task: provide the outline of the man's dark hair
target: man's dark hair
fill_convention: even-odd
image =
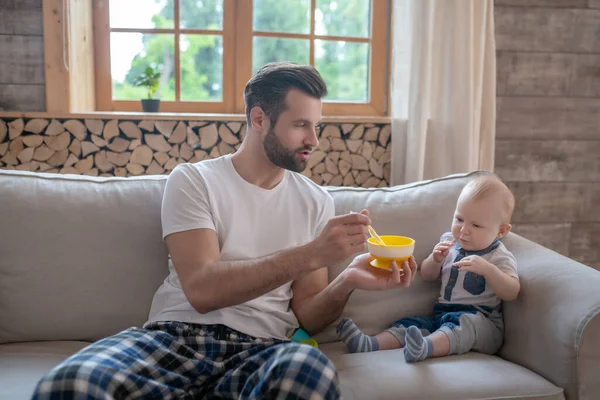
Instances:
[[[251,126],[250,116],[250,112],[253,107],[257,106],[261,108],[269,118],[272,126],[274,126],[279,116],[286,109],[285,98],[289,90],[293,88],[298,89],[315,98],[321,99],[327,95],[327,88],[323,79],[316,69],[309,65],[302,65],[289,62],[274,62],[264,65],[248,82],[244,91],[244,97],[246,108],[246,114],[248,126]]]

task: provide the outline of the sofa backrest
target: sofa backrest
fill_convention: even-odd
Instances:
[[[125,178],[103,178],[0,170],[0,343],[45,340],[97,340],[131,326],[140,326],[146,321],[153,295],[167,275],[167,249],[161,238],[160,208],[166,176],[148,176]],[[381,234],[398,234],[412,236],[416,241],[415,255],[419,262],[426,257],[442,232],[448,229],[457,196],[469,175],[457,175],[438,180],[390,188],[369,189],[328,187],[335,201],[337,214],[369,208],[374,228]],[[396,318],[418,312],[428,312],[437,294],[437,285],[418,281],[410,290],[382,292],[354,293],[344,315],[350,315],[369,330],[381,329]],[[331,327],[317,337],[324,342],[335,338]],[[330,279],[334,278],[347,264],[349,260],[330,269]]]
[[[160,209],[165,180],[164,176],[149,176],[132,179],[122,178],[99,178],[79,176],[8,171],[0,171],[0,343],[39,340],[96,340],[130,326],[143,324],[146,320],[154,291],[159,287],[167,273],[167,250],[161,239]]]

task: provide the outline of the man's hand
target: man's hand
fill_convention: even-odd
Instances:
[[[345,271],[348,281],[354,289],[371,290],[386,290],[401,287],[407,288],[413,281],[417,271],[417,265],[412,255],[409,260],[403,262],[401,271],[397,266],[396,262],[392,262],[392,270],[391,272],[376,268],[369,264],[373,257],[369,254],[362,254],[355,258]]]
[[[437,263],[442,263],[448,255],[449,253],[450,248],[454,245],[454,241],[445,241],[437,244],[434,248],[432,254],[433,260]]]
[[[481,257],[476,255],[468,256],[453,264],[453,265],[459,267],[459,271],[470,272],[487,278],[492,271],[498,268],[496,266],[490,263]]]
[[[310,243],[316,261],[315,268],[327,267],[342,261],[355,254],[366,250],[367,232],[367,226],[371,224],[371,220],[368,216],[368,211],[364,210],[359,213],[353,213],[331,218],[317,239]]]

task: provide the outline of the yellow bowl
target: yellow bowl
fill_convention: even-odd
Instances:
[[[381,245],[372,237],[368,239],[367,243],[370,254],[375,258],[370,264],[374,267],[389,270],[391,270],[391,262],[395,260],[399,268],[402,268],[401,263],[408,259],[413,255],[415,243],[414,239],[408,237],[391,235],[380,235],[381,238],[386,245]]]

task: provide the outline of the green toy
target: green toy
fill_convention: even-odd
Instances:
[[[294,333],[290,339],[294,342],[311,345],[312,346],[316,348],[318,348],[318,344],[315,340],[310,337],[306,331],[301,328],[298,328]]]

